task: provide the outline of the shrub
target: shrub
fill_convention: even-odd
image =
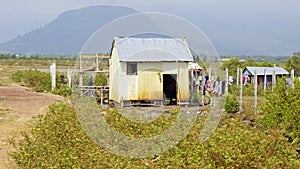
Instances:
[[[243,124],[237,119],[222,119],[222,127],[216,129],[211,138],[202,144],[199,143],[199,137],[203,124],[204,119],[200,115],[188,136],[177,145],[168,151],[158,156],[139,159],[128,158],[115,155],[108,152],[98,146],[88,138],[77,119],[75,110],[72,105],[65,103],[57,103],[49,107],[49,112],[45,115],[38,117],[30,133],[24,134],[24,139],[16,139],[20,141],[11,140],[17,146],[17,151],[12,154],[18,165],[23,168],[124,168],[300,168],[300,163],[296,151],[287,141],[280,131],[271,129],[268,133],[262,132],[255,128],[250,128]],[[140,132],[132,130],[140,130],[129,120],[124,120],[122,116],[117,115],[112,111],[106,114],[106,119],[117,131],[126,133],[130,135],[138,136]],[[168,119],[161,119],[156,124],[160,129],[165,128],[165,124],[169,124]],[[151,128],[146,126],[146,130]],[[150,130],[150,135],[153,134]]]
[[[227,95],[226,97],[225,106],[225,111],[228,113],[235,113],[239,111],[239,104],[236,97],[235,96],[231,96]]]
[[[95,85],[98,86],[107,85],[107,78],[105,74],[101,72],[99,72],[96,74],[95,81]]]
[[[22,82],[26,84],[26,86],[31,87],[36,91],[38,92],[49,91],[51,90],[51,78],[49,73],[39,71],[35,69],[36,70],[29,69],[31,70],[19,71],[18,71],[11,76],[12,77],[10,78],[16,82]]]
[[[300,148],[300,90],[300,83],[296,80],[294,89],[287,87],[283,79],[280,79],[275,87],[273,92],[269,91],[266,93],[265,100],[265,104],[260,108],[263,112],[263,117],[260,121],[262,127],[266,129],[275,127],[280,129],[284,131],[286,137],[292,142]]]
[[[66,83],[67,83],[66,76],[63,74],[57,74],[56,77],[56,88],[51,92],[54,94],[64,96],[62,97],[67,97],[71,96],[72,92],[72,89],[68,87]]]
[[[64,84],[59,84],[61,85],[57,85],[56,88],[51,92],[54,94],[59,95],[64,97],[68,97],[71,96],[72,92],[72,89],[68,87],[68,86]]]

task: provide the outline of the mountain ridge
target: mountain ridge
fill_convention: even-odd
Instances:
[[[29,32],[10,41],[0,44],[0,53],[12,53],[41,54],[71,54],[78,53],[83,45],[86,41],[93,33],[106,24],[120,17],[136,13],[139,12],[130,8],[117,6],[100,6],[93,6],[77,9],[69,10],[64,12],[60,14],[53,20],[44,26]]]

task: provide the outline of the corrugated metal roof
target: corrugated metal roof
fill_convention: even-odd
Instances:
[[[190,62],[188,66],[189,71],[190,70],[194,70],[192,69],[197,70],[203,70],[203,69],[200,65],[196,63]]]
[[[130,37],[122,38],[118,37],[114,39],[114,43],[117,49],[119,61],[134,62],[160,61],[194,61],[191,53],[185,40],[178,38],[134,38]]]
[[[283,68],[279,67],[246,67],[243,72],[244,75],[254,75],[254,70],[256,70],[258,76],[259,75],[264,75],[264,71],[266,68],[266,75],[272,75],[274,70],[275,70],[276,75],[286,75],[290,74]]]

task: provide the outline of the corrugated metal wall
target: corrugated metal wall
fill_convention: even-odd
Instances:
[[[177,74],[178,79],[176,79],[177,83],[178,83],[177,94],[178,101],[182,102],[184,101],[188,101],[190,96],[189,91],[189,83],[188,66],[188,62],[137,62],[137,75],[126,75],[126,70],[127,62],[119,62],[117,55],[117,51],[115,47],[112,53],[112,57],[110,63],[110,89],[109,96],[110,100],[113,100],[119,102],[122,100],[163,100],[163,74]]]

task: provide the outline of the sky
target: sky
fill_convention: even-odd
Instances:
[[[204,33],[209,32],[213,40],[220,34],[222,34],[222,30],[226,29],[225,34],[232,28],[230,27],[241,28],[236,32],[242,35],[243,30],[252,29],[267,34],[278,34],[279,30],[275,29],[282,29],[290,33],[299,34],[300,24],[295,24],[300,22],[300,0],[183,0],[153,0],[149,1],[133,0],[46,0],[0,0],[1,3],[0,8],[0,43],[6,42],[13,39],[18,36],[43,26],[53,20],[61,13],[68,10],[97,5],[111,5],[124,6],[132,8],[142,12],[163,12],[172,14],[184,18],[198,26]],[[263,24],[275,24],[272,31],[263,26]],[[279,24],[287,26],[283,28],[278,27]],[[220,29],[220,24],[225,27]],[[227,36],[219,36],[224,39]],[[287,38],[282,35],[282,38]]]

